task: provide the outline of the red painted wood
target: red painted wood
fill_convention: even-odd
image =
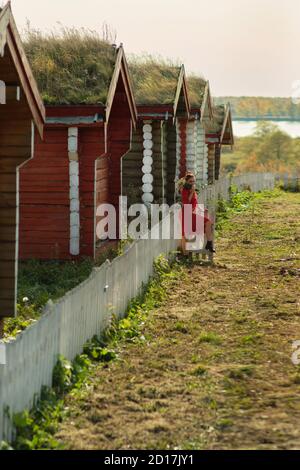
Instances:
[[[69,253],[70,213],[69,186],[68,131],[67,126],[52,125],[45,127],[44,142],[37,136],[35,140],[34,153],[34,159],[28,162],[20,170],[20,259],[36,258],[45,259],[74,259]],[[123,82],[119,79],[107,129],[107,151],[105,155],[105,134],[103,124],[96,126],[92,125],[79,128],[78,142],[79,166],[80,220],[80,256],[94,256],[95,213],[98,203],[111,202],[118,204],[118,200],[121,193],[121,158],[130,149],[131,125],[131,116]],[[105,112],[102,106],[59,106],[47,107],[47,117],[84,116]]]
[[[103,114],[105,110],[105,106],[95,105],[67,105],[63,106],[46,106],[46,117],[70,117],[85,116],[89,116],[98,113]]]

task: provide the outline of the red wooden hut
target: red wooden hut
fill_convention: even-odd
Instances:
[[[225,106],[221,105],[213,107],[213,119],[207,127],[206,140],[208,147],[208,181],[210,184],[219,179],[220,175],[221,160],[222,146],[234,146],[234,139],[232,123],[232,118],[230,105],[229,103]]]
[[[100,41],[84,44],[82,38],[75,37],[73,41],[57,38],[56,48],[68,52],[73,62],[79,63],[77,73],[71,84],[60,75],[57,82],[54,74],[50,87],[42,72],[40,63],[45,55],[53,70],[63,71],[64,64],[59,63],[60,57],[56,56],[52,38],[32,42],[27,45],[28,54],[36,72],[36,77],[45,99],[50,103],[46,107],[46,124],[43,142],[37,135],[35,142],[34,159],[22,167],[20,174],[20,255],[22,259],[33,258],[67,260],[84,256],[95,257],[97,244],[96,232],[97,208],[101,203],[111,203],[117,206],[121,188],[121,158],[130,149],[132,129],[136,123],[137,113],[131,88],[124,50]],[[81,64],[84,57],[91,57],[91,47],[93,47],[92,64]]]
[[[21,165],[32,156],[32,145],[35,129],[37,129],[36,137],[41,140],[43,132],[45,110],[29,65],[26,58],[11,10],[9,2],[0,12],[0,325],[2,317],[14,316],[15,312],[16,299],[18,248],[18,172]]]
[[[129,204],[138,202],[151,203],[174,203],[176,174],[184,172],[186,155],[186,127],[190,110],[184,67],[177,67],[169,64],[161,63],[151,59],[131,64],[130,69],[133,80],[133,86],[137,104],[138,114],[138,124],[133,136],[131,150],[122,158],[122,194],[128,197]]]

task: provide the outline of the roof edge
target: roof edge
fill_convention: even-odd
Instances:
[[[43,135],[43,128],[45,121],[45,109],[43,101],[39,92],[37,84],[34,77],[23,47],[22,43],[11,9],[11,3],[8,2],[0,14],[0,40],[0,52],[3,57],[4,53],[5,44],[8,46],[12,59],[18,75],[29,107],[36,125],[41,136]]]
[[[137,110],[132,87],[127,63],[124,50],[122,43],[118,49],[118,51],[115,66],[109,89],[106,104],[106,120],[108,122],[112,107],[117,86],[118,80],[121,74],[124,82],[125,90],[129,105],[132,120],[135,127],[137,120]]]
[[[184,65],[182,64],[181,66],[177,84],[177,86],[174,103],[174,119],[175,119],[182,89],[183,89],[184,96],[187,113],[187,118],[189,118],[191,109],[189,99],[187,86],[187,82]]]

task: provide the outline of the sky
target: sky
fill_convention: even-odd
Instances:
[[[123,43],[126,53],[149,53],[175,59],[185,64],[186,70],[203,76],[210,81],[213,96],[291,96],[294,82],[300,79],[300,0],[294,0],[105,0],[12,0],[12,8],[18,27],[22,30],[28,20],[32,27],[43,30],[51,30],[61,23],[67,26],[84,27],[102,32],[104,22],[117,32],[117,44]],[[0,0],[0,4],[6,1]]]

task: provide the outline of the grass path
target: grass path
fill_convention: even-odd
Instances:
[[[68,398],[69,416],[62,424],[56,437],[63,442],[66,448],[93,449],[293,449],[300,448],[300,366],[296,367],[291,360],[293,341],[300,340],[300,278],[296,269],[300,269],[300,194],[281,193],[277,198],[262,198],[253,210],[234,216],[218,241],[215,267],[205,267],[198,264],[185,267],[181,280],[175,280],[164,304],[152,312],[144,324],[145,343],[123,344],[120,354],[120,360],[95,370],[88,390]],[[295,260],[280,261],[289,257]]]

